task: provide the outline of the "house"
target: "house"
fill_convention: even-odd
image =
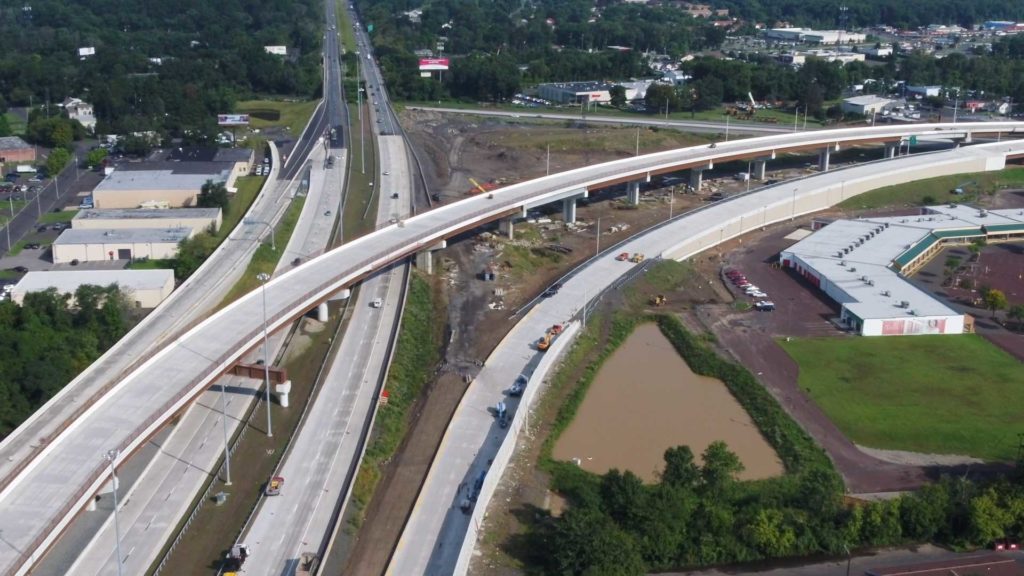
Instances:
[[[96,122],[93,106],[90,104],[78,98],[71,97],[67,97],[61,104],[70,119],[78,121],[87,130],[91,132],[95,130]]]
[[[15,136],[0,137],[0,163],[34,163],[36,160],[36,155],[35,148],[19,137]]]

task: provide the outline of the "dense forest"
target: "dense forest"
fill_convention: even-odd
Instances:
[[[1024,20],[1024,4],[1016,0],[903,0],[896,2],[889,0],[844,0],[840,2],[829,0],[717,0],[710,3],[717,8],[729,8],[731,15],[772,25],[782,21],[798,26],[825,28],[836,28],[839,24],[839,6],[847,6],[847,21],[850,26],[859,27],[886,25],[902,28],[913,28],[934,24],[958,24],[966,27],[989,20]]]
[[[540,82],[635,78],[651,74],[641,53],[651,51],[676,56],[721,46],[725,32],[672,7],[610,2],[540,0],[535,2],[444,0],[426,5],[417,23],[404,14],[419,5],[408,0],[358,0],[363,22],[374,24],[374,50],[396,99],[431,100],[450,97],[478,101],[503,101],[524,87]],[[812,61],[797,71],[766,56],[736,55],[737,61],[703,57],[684,65],[697,82],[674,97],[670,109],[703,109],[746,98],[748,90],[758,99],[796,101],[824,119],[824,100],[836,99],[845,87],[869,79],[879,80],[868,89],[881,92],[900,80],[913,84],[937,84],[1024,99],[1024,38],[1010,37],[996,42],[991,55],[966,56],[954,53],[942,59],[923,54],[902,54],[880,67],[858,62],[845,66]],[[887,24],[909,26],[1013,16],[1024,10],[1019,3],[999,0],[978,3],[921,1],[895,4],[881,0],[848,2],[850,25]],[[772,23],[783,20],[802,25],[837,26],[838,10],[833,2],[764,2],[742,0],[713,5],[729,8],[739,15]],[[451,72],[440,81],[418,77],[414,50],[435,47],[440,38],[453,59]],[[607,46],[629,46],[629,51],[607,50]],[[914,10],[906,7],[924,3],[930,7]]]
[[[319,0],[226,0],[215,2],[196,0],[34,0],[30,2],[11,2],[0,4],[0,112],[11,106],[61,102],[66,96],[80,97],[94,105],[100,134],[150,131],[199,139],[216,131],[216,114],[230,112],[236,100],[258,94],[293,95],[309,98],[318,96],[321,88],[320,54],[323,6]],[[288,59],[265,53],[264,45],[287,45]],[[78,48],[95,47],[95,56],[79,58]]]
[[[73,308],[65,297],[53,291],[28,293],[20,307],[9,300],[0,303],[0,357],[0,437],[5,436],[121,338],[130,327],[132,319],[128,300],[117,287],[82,286],[75,292]]]

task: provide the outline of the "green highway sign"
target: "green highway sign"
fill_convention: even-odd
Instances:
[[[909,143],[912,145],[917,145],[918,141],[917,140],[917,136],[910,136]]]

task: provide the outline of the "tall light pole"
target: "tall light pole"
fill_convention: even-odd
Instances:
[[[638,126],[636,130],[636,147],[635,156],[639,156],[640,131],[640,127]]]
[[[364,90],[362,87],[357,90],[357,98],[359,99],[359,103],[357,106],[360,111],[359,119],[360,125],[360,143],[361,173],[365,175],[365,124],[362,118],[361,109],[361,96]]]
[[[547,152],[546,153],[546,175],[550,175],[550,144],[548,144],[546,148]]]
[[[726,124],[725,141],[728,142],[729,138],[730,117],[727,113],[726,118]]]
[[[117,573],[118,576],[122,576],[122,558],[120,548],[119,516],[118,507],[118,482],[116,472],[115,464],[120,452],[116,449],[107,450],[106,457],[110,465],[113,493],[114,518],[115,532],[115,546]]]
[[[226,472],[225,485],[231,486],[230,452],[228,440],[227,422],[226,403],[225,384],[220,384],[221,392],[222,416],[224,441],[225,461],[225,468]]]
[[[270,392],[269,369],[270,360],[269,358],[268,333],[266,307],[266,284],[270,279],[270,275],[266,273],[259,273],[256,278],[262,283],[263,317],[263,326],[264,370],[266,393],[267,421],[267,437],[273,437],[271,415],[271,401]]]
[[[794,124],[793,131],[796,132],[798,128],[799,115],[799,111],[800,107],[798,106],[797,106],[795,111]]]
[[[598,216],[596,226],[596,242],[595,255],[600,254],[600,247],[601,225],[601,218]]]

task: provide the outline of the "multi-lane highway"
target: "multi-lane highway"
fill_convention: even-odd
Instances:
[[[102,456],[113,447],[128,455],[192,400],[246,350],[259,343],[263,322],[259,293],[247,295],[206,320],[147,359],[75,419],[74,423],[29,459],[22,455],[8,465],[21,471],[0,488],[0,528],[5,535],[0,550],[0,569],[19,572],[31,565],[68,521],[104,483],[109,473]],[[830,130],[755,138],[664,152],[582,168],[523,183],[457,202],[388,226],[334,250],[283,274],[266,285],[268,324],[273,331],[338,291],[403,257],[480,223],[521,212],[525,205],[537,205],[612,182],[645,178],[647,174],[706,164],[720,158],[750,157],[794,148],[805,149],[876,140],[895,139],[908,135],[966,136],[968,132],[1012,132],[1021,126],[1016,122],[924,125]]]
[[[489,409],[503,399],[514,412],[517,402],[505,397],[517,373],[531,374],[529,386],[540,386],[545,374],[533,372],[542,355],[532,347],[544,330],[557,322],[563,324],[576,317],[582,306],[635,269],[634,263],[616,261],[615,255],[624,251],[681,260],[748,231],[820,210],[871,189],[932,176],[1000,169],[1006,157],[1024,154],[1024,140],[1007,142],[911,156],[829,172],[768,187],[684,214],[603,253],[564,281],[558,293],[534,306],[499,344],[464,396],[449,425],[390,564],[388,574],[464,575],[475,540],[465,540],[468,530],[471,538],[481,527],[472,523],[483,517],[464,513],[459,506],[482,473],[499,476],[502,471],[489,469],[508,431],[499,427]]]

